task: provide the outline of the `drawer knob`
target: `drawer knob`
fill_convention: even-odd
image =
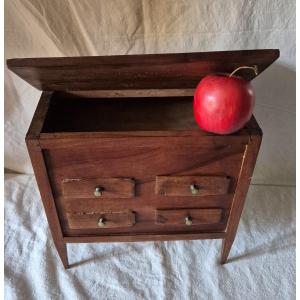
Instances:
[[[103,187],[97,186],[95,189],[94,193],[95,197],[101,197],[104,190],[104,188]]]
[[[98,225],[97,223],[98,227],[104,227],[106,224],[106,222],[104,218],[100,218],[98,221]]]
[[[200,189],[198,185],[194,184],[192,184],[191,186],[190,184],[190,189],[192,194],[194,194],[194,195],[198,193]]]
[[[192,218],[190,216],[186,216],[185,219],[185,224],[189,226],[190,225],[192,225]]]

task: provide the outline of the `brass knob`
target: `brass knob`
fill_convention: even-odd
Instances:
[[[94,193],[95,197],[101,197],[104,190],[104,188],[103,187],[97,186],[95,189]]]
[[[198,193],[200,189],[198,185],[194,184],[192,184],[191,186],[190,184],[190,189],[192,194],[194,194],[194,195]]]
[[[106,222],[104,218],[100,218],[98,221],[97,225],[99,226],[97,227],[104,227],[106,224]]]
[[[192,225],[192,218],[190,216],[186,216],[185,219],[185,224],[189,226],[190,225]]]

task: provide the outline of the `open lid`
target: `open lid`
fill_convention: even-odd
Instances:
[[[276,60],[279,56],[279,49],[267,49],[265,50],[253,50],[210,52],[167,54],[132,55],[112,56],[67,57],[53,58],[33,58],[11,59],[7,59],[7,65],[9,69],[33,86],[40,90],[47,91],[69,91],[92,90],[129,90],[152,89],[194,89],[202,78],[208,74],[213,73],[230,73],[239,66],[257,66],[258,74],[264,70]],[[252,70],[242,69],[238,74],[247,80],[251,80],[256,76]]]

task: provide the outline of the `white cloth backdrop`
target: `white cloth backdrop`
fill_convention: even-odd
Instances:
[[[38,296],[68,299],[63,288],[76,286],[75,291],[83,294],[77,298],[82,299],[92,291],[87,281],[100,293],[114,299],[126,292],[129,300],[144,294],[144,299],[175,299],[175,288],[181,283],[183,289],[196,289],[189,293],[179,292],[178,299],[194,299],[202,289],[204,298],[211,297],[215,299],[237,297],[240,291],[242,298],[273,299],[290,299],[293,294],[294,281],[293,254],[293,227],[294,193],[290,192],[295,184],[295,0],[261,0],[257,1],[241,0],[167,0],[163,1],[129,0],[102,1],[94,0],[6,0],[5,5],[5,58],[22,57],[70,56],[209,51],[266,48],[279,48],[282,56],[275,64],[253,81],[257,97],[255,114],[264,132],[263,141],[247,205],[253,208],[251,218],[243,219],[234,253],[241,254],[250,249],[259,254],[243,258],[223,269],[214,264],[218,242],[187,242],[152,244],[89,246],[71,247],[73,253],[85,258],[95,253],[108,255],[65,274],[57,263],[57,259],[50,247],[51,239],[44,240],[49,233],[44,222],[44,214],[41,209],[39,197],[32,175],[9,176],[6,182],[6,235],[5,239],[6,257],[7,299],[19,299]],[[5,167],[14,172],[31,174],[32,170],[24,141],[24,137],[41,93],[5,69]],[[289,235],[285,238],[282,232],[275,238],[281,218]],[[270,222],[265,221],[264,214],[268,214],[270,219],[272,213],[280,214]],[[277,285],[287,293],[282,298]],[[265,261],[268,272],[260,269]],[[173,258],[167,254],[169,250],[177,255]],[[251,284],[258,290],[250,294]],[[100,267],[108,278],[102,278]],[[115,292],[108,292],[109,285]],[[109,276],[109,269],[113,269],[113,274]],[[142,273],[145,277],[145,282],[140,278]],[[271,233],[273,240],[267,239]],[[69,297],[74,298],[74,290]],[[108,253],[112,249],[113,257]],[[94,272],[87,272],[90,267]],[[233,280],[238,280],[235,287]],[[285,262],[289,267],[283,268]],[[28,233],[22,235],[24,229]],[[191,270],[184,267],[190,265]],[[119,275],[118,268],[123,271]],[[268,286],[276,289],[271,291]],[[85,255],[79,253],[87,251]]]

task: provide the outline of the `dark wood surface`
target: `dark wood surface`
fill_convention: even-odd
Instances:
[[[119,211],[117,212],[109,212],[87,213],[80,212],[76,213],[68,213],[67,215],[69,227],[72,229],[93,229],[98,228],[101,232],[101,229],[112,228],[117,228],[121,227],[121,228],[133,226],[135,223],[135,213],[131,211]],[[99,227],[99,220],[102,219],[102,223],[101,223],[103,227]]]
[[[236,189],[233,200],[226,230],[226,235],[224,239],[223,238],[221,257],[221,264],[226,263],[230,250],[234,240],[244,205],[254,169],[260,147],[262,138],[262,132],[257,132],[250,136],[248,145],[246,146],[241,166]]]
[[[156,210],[156,224],[163,225],[184,226],[194,226],[202,224],[215,224],[220,222],[222,218],[222,209],[200,209],[192,208],[186,209],[162,209]],[[190,218],[191,224],[186,224],[186,218]]]
[[[114,144],[109,147],[103,147],[100,138],[95,142],[92,147],[80,146],[57,148],[51,148],[44,150],[44,154],[48,171],[64,231],[67,236],[76,234],[86,235],[87,231],[75,232],[68,228],[68,223],[66,213],[83,210],[91,212],[95,211],[120,209],[127,208],[137,211],[138,224],[129,230],[141,232],[151,230],[160,230],[152,227],[155,222],[155,208],[163,208],[182,207],[196,205],[201,208],[202,206],[217,205],[226,206],[231,202],[245,147],[242,135],[241,138],[235,137],[235,143],[220,145],[213,142],[201,143],[191,137],[188,143],[173,144],[172,139],[166,138],[162,139],[158,137],[161,146],[157,146],[158,142],[151,144],[145,144],[149,137],[128,138],[125,146],[118,138],[114,138]],[[232,198],[223,197],[193,197],[191,202],[191,197],[171,197],[160,196],[155,194],[156,175],[181,176],[195,175],[212,176],[229,176],[231,180],[228,192]],[[102,178],[116,177],[132,178],[136,181],[135,197],[124,200],[120,199],[91,199],[66,199],[62,190],[62,181],[66,178]],[[175,229],[170,226],[167,230],[171,231]],[[215,229],[224,228],[223,224]],[[96,230],[90,233],[96,234]]]
[[[38,139],[40,136],[42,132],[42,130],[44,126],[45,120],[49,112],[49,108],[53,94],[52,92],[43,92],[37,106],[32,120],[29,128],[26,135],[26,140],[34,139]]]
[[[164,240],[204,238],[224,238],[222,262],[225,262],[235,235],[247,187],[250,182],[239,179],[245,167],[244,162],[248,146],[256,137],[261,135],[261,131],[254,118],[240,131],[234,135],[222,136],[208,134],[188,126],[181,131],[170,126],[158,131],[135,131],[133,126],[130,131],[126,131],[116,134],[119,120],[111,119],[116,123],[113,131],[99,131],[94,126],[93,131],[81,132],[74,128],[73,132],[60,131],[64,124],[56,130],[47,130],[50,114],[55,119],[55,114],[48,112],[51,108],[51,101],[55,101],[56,95],[44,93],[39,104],[27,137],[28,146],[43,199],[46,212],[56,247],[65,266],[68,267],[65,242]],[[222,178],[221,182],[212,179],[210,188],[219,192],[215,195],[201,195],[189,197],[180,194],[169,197],[155,193],[156,176],[164,178],[176,178],[181,177],[190,178]],[[135,181],[135,192],[125,201],[120,198],[105,197],[97,199],[91,195],[97,178],[117,178],[128,178]],[[103,228],[97,227],[97,222],[104,213],[120,212],[130,209],[134,215],[134,222],[130,223],[125,215],[111,221]],[[193,217],[195,223],[191,226],[182,223],[183,215],[192,211],[197,213]],[[165,222],[163,226],[157,220],[157,211],[170,217],[171,222]],[[85,186],[78,185],[68,179],[81,179]],[[247,164],[249,169],[254,166],[255,158]],[[241,195],[237,188],[238,180],[240,180],[240,190],[244,190]],[[163,106],[159,105],[155,106],[158,114]],[[64,191],[64,184],[71,185]],[[181,191],[181,187],[175,186],[175,190]],[[178,222],[176,215],[181,217]],[[215,213],[209,215],[208,211]]]
[[[223,239],[225,235],[225,232],[206,232],[198,231],[194,230],[193,232],[184,232],[162,233],[158,233],[154,234],[150,232],[146,234],[135,234],[129,233],[121,235],[121,234],[116,235],[110,234],[111,235],[93,236],[94,235],[75,237],[64,237],[63,240],[66,243],[96,243],[119,242],[134,242],[157,241],[165,241],[188,240],[211,239]]]
[[[193,115],[193,97],[169,97],[164,99],[160,98],[136,98],[114,99],[84,99],[80,98],[60,100],[57,96],[52,99],[43,130],[44,133],[67,132],[126,132],[131,131],[135,132],[144,131],[168,131],[172,130],[176,131],[189,130],[199,130]]]
[[[167,196],[182,196],[195,197],[213,195],[222,195],[227,194],[230,182],[230,178],[225,176],[156,176],[155,192],[160,195]],[[192,193],[191,186],[194,185],[197,192]]]
[[[117,90],[160,89],[194,89],[203,76],[211,73],[220,72],[230,73],[239,66],[244,65],[252,66],[257,65],[259,74],[279,57],[279,50],[275,49],[266,49],[264,50],[252,50],[232,51],[164,54],[110,56],[78,57],[43,58],[33,58],[11,59],[7,60],[7,65],[9,69],[38,89],[46,91],[95,90]],[[251,70],[241,70],[239,74],[243,77],[249,80],[253,79],[255,76]]]
[[[204,132],[196,126],[192,114],[192,97],[188,96],[202,76],[213,71],[229,72],[231,67],[257,63],[260,72],[278,57],[279,52],[275,50],[247,51],[209,53],[120,57],[105,57],[10,60],[7,65],[37,87],[63,92],[43,92],[27,135],[26,140],[52,236],[59,255],[65,267],[68,267],[66,243],[81,242],[137,241],[218,238],[223,238],[221,263],[225,263],[235,236],[260,145],[262,133],[254,117],[239,131],[231,135],[222,136]],[[186,192],[191,182],[201,187],[201,177],[205,188],[202,192],[191,197]],[[94,197],[93,192],[97,185],[104,185],[104,197]],[[186,214],[194,220],[192,226],[184,223]],[[106,226],[100,228],[98,224],[101,217],[106,218]],[[116,97],[124,89],[131,92],[122,93],[123,99],[101,98]],[[240,74],[251,80],[252,72]],[[121,178],[121,181],[113,182],[112,178]],[[72,91],[73,86],[82,92]]]
[[[83,133],[75,131],[73,135],[66,136],[63,132],[51,132],[49,136],[43,136],[43,120],[48,117],[46,112],[49,107],[49,98],[43,97],[33,122],[37,124],[31,127],[29,136],[35,137],[40,151],[40,159],[39,164],[45,164],[47,171],[47,177],[38,178],[50,185],[58,221],[48,218],[51,229],[52,223],[59,222],[62,238],[54,237],[57,248],[65,266],[67,267],[65,242],[69,242],[161,240],[208,238],[223,238],[226,242],[229,213],[235,215],[231,208],[232,201],[236,194],[236,187],[245,153],[245,148],[253,134],[258,134],[260,131],[254,118],[249,123],[246,128],[234,135],[224,136],[194,133],[187,129],[182,136],[175,131],[162,130],[165,136],[145,135],[141,134],[128,136],[126,132],[120,136],[109,132],[102,136],[98,131]],[[230,179],[228,194],[193,197],[177,196],[167,197],[155,194],[155,183],[157,176],[210,176]],[[124,200],[117,198],[107,198],[97,199],[93,197],[77,198],[76,194],[66,198],[62,188],[64,179],[80,178],[86,180],[113,177],[132,178],[136,181],[135,196]],[[213,223],[197,222],[192,227],[184,224],[174,226],[173,222],[162,225],[157,223],[156,211],[169,211],[175,209],[182,213],[190,210],[216,210],[216,215],[203,214],[204,218],[213,218]],[[97,228],[96,223],[101,213],[123,211],[128,209],[133,210],[135,217],[135,226],[130,226],[123,220],[121,226],[111,222],[106,228]],[[217,190],[221,187],[215,182]],[[45,209],[49,215],[49,208]],[[79,188],[79,194],[83,191]],[[76,187],[72,185],[71,190]]]
[[[63,240],[63,235],[60,223],[58,216],[58,212],[54,201],[45,166],[41,149],[39,148],[37,140],[27,139],[27,146],[33,168],[41,196],[42,200],[52,237],[60,258],[65,268],[68,268],[68,262],[67,249],[66,245]]]
[[[88,99],[107,98],[116,98],[120,99],[125,98],[150,98],[159,97],[163,98],[176,97],[183,97],[190,96],[190,97],[194,95],[195,88],[181,89],[144,89],[140,89],[120,90],[90,90],[68,91],[58,91],[56,92],[60,97],[72,99],[79,97],[83,99],[88,98]]]
[[[68,268],[68,261],[66,245],[63,240],[63,235],[59,219],[57,210],[53,196],[45,164],[42,150],[39,145],[38,139],[47,111],[52,94],[50,93],[43,93],[39,104],[34,115],[31,125],[26,136],[26,142],[31,161],[36,178],[48,222],[53,239],[55,245],[62,262],[65,268]]]
[[[132,198],[135,194],[135,183],[133,179],[129,178],[64,178],[62,181],[63,198],[95,198],[99,199],[108,198]],[[94,194],[96,187],[101,188],[101,195],[97,197]]]
[[[225,139],[221,136],[203,131],[196,124],[193,113],[193,97],[139,98],[111,99],[95,98],[97,99],[90,98],[82,99],[77,97],[73,99],[68,98],[61,101],[62,94],[53,93],[50,104],[46,103],[48,110],[46,118],[39,136],[43,139],[53,138],[59,141],[59,138],[71,137],[76,138],[77,136],[80,140],[90,137],[105,137],[149,136],[149,141],[152,136],[175,136],[176,140],[180,136],[189,136],[193,135],[196,139],[202,136],[218,136],[218,140]],[[239,136],[244,135],[249,136],[249,132],[256,124],[253,116],[248,123],[239,131],[229,136]]]

